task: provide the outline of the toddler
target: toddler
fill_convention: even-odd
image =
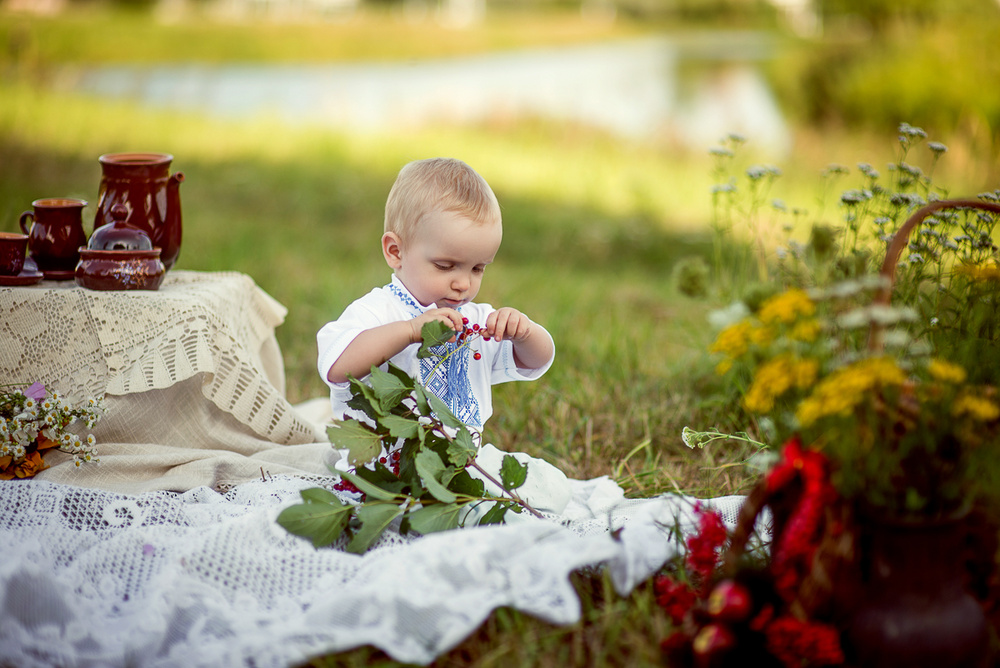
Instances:
[[[537,379],[553,364],[554,344],[549,332],[516,309],[474,303],[487,266],[493,262],[502,238],[501,210],[494,194],[483,178],[463,161],[443,157],[412,162],[402,168],[388,196],[381,247],[385,260],[394,273],[390,283],[371,292],[349,305],[338,319],[325,325],[318,333],[318,370],[330,388],[334,419],[348,417],[347,401],[351,398],[348,376],[365,378],[373,365],[384,368],[390,360],[443,400],[461,421],[479,432],[492,413],[491,385],[508,381]],[[438,365],[440,357],[417,358],[423,324],[435,320],[442,321],[459,333],[465,326],[485,330],[484,336]],[[458,346],[457,336],[447,344],[451,350]]]

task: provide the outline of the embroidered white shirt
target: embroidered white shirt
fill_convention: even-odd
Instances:
[[[439,366],[440,356],[419,359],[416,354],[421,345],[413,343],[389,360],[418,380],[445,402],[456,416],[469,426],[480,430],[492,414],[492,385],[514,380],[534,380],[542,376],[552,364],[554,354],[543,367],[535,369],[520,369],[515,365],[512,341],[499,342],[478,338]],[[323,326],[317,334],[319,373],[330,388],[334,419],[342,419],[349,410],[346,405],[351,396],[349,383],[334,383],[327,380],[328,371],[348,346],[362,331],[391,322],[410,320],[431,308],[421,306],[394,274],[388,285],[373,290],[347,307],[339,318]],[[485,324],[487,316],[495,309],[489,304],[467,303],[457,310],[469,321],[469,326]],[[458,346],[456,342],[439,346],[442,356]],[[550,336],[544,328],[537,326],[537,331]],[[474,352],[480,352],[481,359],[473,359]]]

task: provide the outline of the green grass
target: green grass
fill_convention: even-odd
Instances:
[[[181,190],[185,234],[178,269],[246,272],[289,310],[278,332],[292,403],[325,394],[315,369],[315,332],[351,301],[390,277],[378,250],[384,200],[398,169],[410,159],[446,154],[466,160],[492,184],[504,209],[504,243],[484,282],[479,300],[520,308],[551,330],[557,345],[556,364],[541,381],[498,385],[487,437],[501,448],[545,457],[576,479],[611,474],[635,497],[679,489],[704,497],[745,492],[754,477],[740,462],[751,452],[737,443],[719,443],[704,451],[689,451],[679,438],[683,426],[737,431],[753,427],[722,400],[706,349],[713,337],[705,315],[726,302],[722,295],[697,301],[679,294],[670,277],[677,261],[690,255],[712,256],[711,160],[706,153],[687,153],[667,145],[625,142],[584,128],[530,121],[467,128],[431,127],[416,132],[357,134],[310,127],[291,128],[267,119],[226,122],[53,92],[38,83],[51,63],[188,58],[209,61],[237,55],[250,60],[418,57],[519,44],[616,37],[636,29],[586,27],[576,19],[496,22],[474,37],[432,29],[420,34],[391,17],[309,26],[206,23],[206,39],[197,40],[199,25],[159,25],[136,16],[77,14],[65,19],[38,19],[0,14],[0,39],[9,41],[17,29],[30,35],[16,63],[0,61],[14,76],[0,80],[0,230],[15,230],[19,213],[41,196],[77,196],[92,202],[85,215],[89,232],[101,175],[97,157],[106,152],[145,150],[170,152],[186,178]],[[580,574],[574,580],[583,602],[583,620],[569,627],[553,627],[510,610],[498,610],[473,636],[437,661],[438,666],[655,665],[666,622],[645,586],[623,600],[612,593],[604,576]],[[892,159],[892,127],[879,137],[796,130],[794,151],[771,195],[810,210],[804,221],[837,222],[836,202],[819,205],[818,174],[828,163],[883,165]],[[997,187],[974,146],[955,145],[936,176],[959,195]],[[366,648],[316,660],[315,665],[396,665],[380,652]],[[747,230],[735,230],[724,249],[727,258],[742,258]],[[767,233],[772,240],[781,221],[767,219]]]

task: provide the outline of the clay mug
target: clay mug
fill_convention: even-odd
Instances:
[[[17,276],[22,271],[27,251],[28,236],[24,234],[5,232],[0,232],[0,275],[9,276]]]
[[[82,212],[88,201],[80,199],[62,198],[46,198],[32,201],[33,210],[22,213],[19,220],[20,228],[28,237],[28,251],[42,272],[73,272],[79,259],[79,247],[86,244],[87,238],[83,228]]]
[[[161,248],[163,265],[169,270],[176,261],[179,254],[182,235],[182,221],[179,186],[185,180],[182,172],[170,173],[170,166],[174,156],[164,153],[110,153],[99,157],[102,173],[94,230],[114,223],[113,209],[117,206],[123,206],[127,212],[124,225],[146,232],[154,247]]]

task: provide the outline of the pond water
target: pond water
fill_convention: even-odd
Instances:
[[[633,139],[670,139],[696,149],[707,149],[728,132],[740,132],[758,144],[783,152],[789,143],[787,125],[758,66],[769,52],[766,36],[749,33],[716,33],[683,39],[659,37],[581,46],[513,51],[470,57],[401,63],[254,65],[109,66],[72,73],[63,83],[76,91],[137,100],[161,108],[193,110],[231,119],[263,113],[293,123],[310,123],[345,129],[414,128],[430,122],[471,123],[495,118],[536,117],[588,124]]]

